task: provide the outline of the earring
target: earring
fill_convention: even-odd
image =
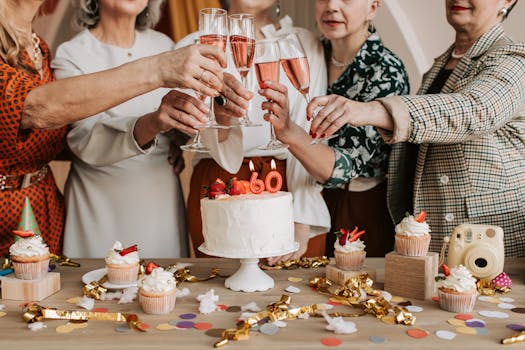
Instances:
[[[281,11],[280,0],[277,1],[276,10],[276,14],[279,19],[280,17]]]
[[[90,9],[90,13],[93,15],[96,15],[98,12],[98,0],[90,0],[88,4],[88,9]]]
[[[501,17],[506,17],[508,13],[508,9],[505,7],[504,7],[499,11],[499,15],[503,16]]]

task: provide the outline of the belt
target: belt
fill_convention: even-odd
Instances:
[[[13,190],[17,190],[26,188],[39,182],[43,180],[47,174],[49,170],[47,163],[40,169],[34,172],[22,175],[0,175],[0,191]]]
[[[348,187],[348,191],[353,192],[362,192],[367,191],[377,186],[383,182],[386,178],[385,176],[377,176],[379,177],[374,177],[368,178],[360,177],[352,179],[349,183]]]

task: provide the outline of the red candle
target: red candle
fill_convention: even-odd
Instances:
[[[273,193],[280,191],[280,190],[282,186],[282,177],[280,173],[275,170],[276,168],[275,162],[272,158],[271,165],[272,172],[271,170],[267,175],[265,179],[265,185],[268,192]],[[273,179],[277,180],[274,182],[276,182],[275,186],[272,186],[272,181]]]
[[[251,172],[252,170],[252,173],[250,179],[250,191],[255,194],[259,194],[263,192],[265,189],[264,183],[262,180],[258,179],[258,173],[254,171],[254,166],[252,161],[250,159],[249,166]]]

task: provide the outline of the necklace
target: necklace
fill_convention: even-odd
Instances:
[[[42,53],[40,47],[40,40],[36,33],[32,33],[31,36],[31,41],[33,45],[32,52],[32,58],[35,65],[36,69],[40,71],[42,68]]]
[[[335,59],[334,56],[331,56],[331,64],[332,64],[337,68],[344,68],[351,64],[353,61],[353,59],[347,62],[341,62]]]
[[[451,57],[455,59],[460,59],[465,55],[463,54],[457,54],[455,53],[455,49],[453,49],[453,51],[451,53]]]

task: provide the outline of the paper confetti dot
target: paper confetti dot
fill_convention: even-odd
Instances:
[[[104,313],[108,312],[108,308],[101,307],[99,308],[95,308],[90,311],[94,312],[99,312]]]
[[[176,328],[176,327],[171,325],[168,323],[161,323],[163,324],[158,324],[156,327],[156,329],[164,331],[165,330],[172,330]]]
[[[172,326],[177,326],[177,323],[181,321],[178,320],[171,320],[167,323]]]
[[[432,299],[434,302],[439,302],[439,297],[437,296],[433,296]]]
[[[131,330],[128,325],[124,325],[122,326],[117,327],[116,326],[115,331],[122,333],[128,332],[131,331]]]
[[[179,318],[188,320],[191,319],[197,318],[196,317],[197,315],[192,313],[185,313],[187,314],[183,314],[179,315]]]
[[[481,328],[485,327],[485,322],[481,320],[477,319],[470,319],[472,320],[468,320],[465,322],[467,327],[477,328]]]
[[[421,339],[426,337],[430,334],[426,331],[421,329],[414,328],[416,329],[411,329],[407,331],[408,336],[413,337],[411,338]]]
[[[473,315],[469,314],[458,314],[454,316],[456,318],[454,319],[462,320],[466,321],[467,320],[473,319]]]
[[[452,318],[454,319],[448,319],[447,322],[448,323],[451,325],[456,326],[466,326],[466,324],[464,320],[459,320],[461,319]]]
[[[341,303],[336,301],[330,300],[329,299],[328,304],[335,306],[338,306],[343,305]]]
[[[218,304],[217,307],[218,309],[223,311],[227,309],[229,307],[226,305],[222,304]]]
[[[515,308],[515,305],[508,303],[501,303],[497,305],[499,308],[510,310],[511,310]]]
[[[475,328],[467,327],[458,327],[457,329],[456,327],[456,332],[463,334],[471,335],[475,335],[477,334],[477,330]]]
[[[72,297],[74,298],[70,298],[65,301],[72,304],[76,304],[82,300],[82,297]]]
[[[445,340],[451,340],[455,338],[457,334],[454,332],[443,330],[439,330],[435,333],[437,337],[438,337]]]
[[[378,344],[386,343],[387,339],[385,337],[379,336],[370,336],[369,339],[372,342]]]
[[[300,293],[301,290],[298,288],[294,286],[291,285],[289,286],[284,290],[287,292],[297,294],[295,293]]]
[[[391,301],[393,303],[399,303],[404,301],[404,298],[399,296],[392,296]]]
[[[1,318],[7,315],[7,313],[2,311],[0,311],[0,318]]]
[[[289,277],[288,280],[289,281],[294,283],[301,282],[303,279],[299,277]]]
[[[279,327],[272,323],[266,323],[259,327],[259,332],[266,335],[274,335],[278,333],[279,329]]]
[[[401,306],[406,307],[412,305],[412,302],[410,301],[405,301],[398,303],[398,306]]]
[[[478,312],[481,316],[496,318],[502,319],[507,318],[510,316],[506,313],[498,311],[495,311],[483,310]]]
[[[507,324],[506,327],[517,332],[521,332],[521,331],[525,330],[525,326],[524,325],[516,324]]]
[[[519,313],[525,313],[525,308],[521,307],[517,308],[511,309],[512,312]]]
[[[138,323],[137,326],[140,330],[144,330],[145,331],[149,329],[150,327],[150,325],[146,323]]]
[[[321,344],[331,347],[339,346],[342,342],[339,338],[326,337],[321,339]]]
[[[190,321],[179,321],[181,322],[177,322],[176,327],[181,328],[193,328],[195,324],[194,322]]]
[[[239,306],[231,306],[226,309],[227,312],[239,312],[241,311],[241,307]]]
[[[514,302],[514,299],[509,297],[501,297],[499,298],[501,302],[506,303],[510,303]]]
[[[410,305],[405,308],[410,312],[416,313],[424,311],[423,310],[423,308],[418,306],[412,305]]]
[[[487,335],[489,334],[489,330],[486,328],[475,328],[477,332],[477,335]]]
[[[195,323],[194,328],[200,330],[208,330],[212,328],[213,327],[211,323],[205,322],[201,322],[199,323]]]
[[[489,299],[487,301],[490,303],[496,304],[500,303],[500,299],[498,298],[493,297],[489,297]]]
[[[392,294],[386,291],[381,291],[381,293],[384,299],[387,301],[391,302],[392,298]]]
[[[222,337],[222,333],[227,329],[223,328],[213,328],[208,330],[204,333],[204,334],[208,336],[218,338]]]
[[[322,303],[318,304],[317,305],[318,310],[330,310],[334,308],[334,306],[330,304]]]

